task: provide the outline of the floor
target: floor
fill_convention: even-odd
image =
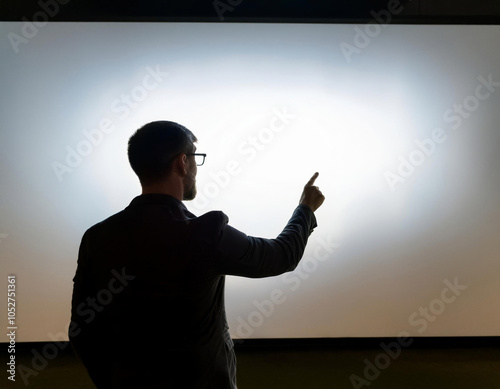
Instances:
[[[386,351],[379,347],[356,347],[352,348],[323,346],[307,347],[237,347],[238,371],[238,389],[341,389],[345,388],[420,389],[446,388],[461,389],[500,389],[500,348],[494,347],[433,349],[429,348],[407,348],[399,351],[393,348]],[[40,388],[63,389],[94,388],[83,367],[73,355],[70,348],[61,343],[59,348],[45,348],[46,359],[40,356],[44,353],[44,343],[36,343],[17,350],[17,367],[16,382],[12,383],[5,378],[2,379],[1,388]]]

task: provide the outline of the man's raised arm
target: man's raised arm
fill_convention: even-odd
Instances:
[[[325,198],[319,189],[314,183],[320,173],[315,173],[305,185],[297,207],[288,223],[276,239],[268,239],[248,236],[228,225],[224,226],[217,250],[217,269],[222,274],[235,275],[256,278],[273,276],[294,270],[302,257],[309,236],[317,225],[314,213],[322,204]]]

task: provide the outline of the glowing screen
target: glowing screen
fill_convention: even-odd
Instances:
[[[316,214],[318,222],[299,267],[292,273],[266,279],[227,278],[226,309],[233,338],[354,337],[398,336],[403,330],[414,336],[499,335],[500,257],[500,63],[498,26],[443,26],[391,25],[368,29],[366,25],[49,23],[28,36],[23,23],[1,23],[0,100],[1,216],[0,223],[1,289],[7,291],[7,274],[17,275],[19,341],[42,341],[64,338],[69,321],[72,284],[80,239],[87,228],[126,207],[140,192],[139,183],[128,163],[125,145],[135,129],[152,120],[175,120],[192,130],[199,139],[197,149],[208,154],[205,165],[198,168],[198,198],[185,204],[194,214],[223,209],[233,226],[250,235],[272,238],[280,233],[297,205],[303,185],[316,170],[321,174],[316,182],[327,198]],[[2,312],[7,311],[5,298],[0,304]]]

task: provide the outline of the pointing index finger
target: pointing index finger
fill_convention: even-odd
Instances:
[[[314,183],[319,174],[320,173],[316,172],[307,183],[306,186],[312,186]]]

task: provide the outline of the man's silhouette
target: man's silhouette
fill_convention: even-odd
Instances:
[[[129,140],[128,152],[130,164],[140,180],[143,191],[122,211],[95,225],[85,232],[80,247],[72,301],[72,320],[69,330],[70,341],[98,388],[213,388],[217,389],[236,388],[236,361],[225,315],[224,298],[225,274],[256,278],[274,276],[295,269],[301,258],[309,236],[316,224],[314,212],[325,199],[314,183],[317,172],[305,186],[297,207],[287,225],[276,239],[250,237],[228,225],[228,218],[222,211],[213,211],[196,218],[181,201],[196,198],[197,157],[203,163],[205,155],[196,154],[196,138],[191,131],[174,122],[158,121],[143,126]],[[266,222],[265,213],[261,221]]]

